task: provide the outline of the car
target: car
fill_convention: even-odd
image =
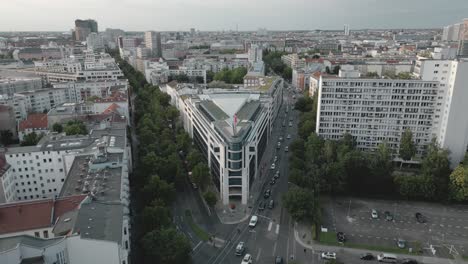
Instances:
[[[277,145],[277,149],[280,149],[281,145],[281,142],[278,142]]]
[[[292,127],[292,122],[289,122],[289,127]]]
[[[252,262],[252,256],[250,254],[246,254],[242,260],[241,264],[251,264]]]
[[[425,217],[421,213],[417,212],[416,214],[415,212],[415,215],[417,222],[422,223],[426,223],[427,221]]]
[[[269,184],[271,185],[274,185],[276,182],[277,181],[273,178],[273,180],[272,178]]]
[[[287,139],[291,139],[291,135],[289,133],[287,136]]]
[[[337,235],[337,240],[342,243],[344,243],[346,241],[346,237],[344,233],[342,232],[338,232]]]
[[[274,159],[275,164],[276,163],[278,159],[278,156],[275,156]]]
[[[270,201],[268,205],[268,209],[273,209],[274,207],[274,200],[273,199],[271,200]]]
[[[192,184],[193,189],[196,189],[194,190],[198,189],[198,188],[197,184],[192,182],[191,184]]]
[[[404,249],[406,246],[406,241],[402,239],[398,239],[397,242],[398,249],[399,248]]]
[[[283,264],[283,258],[279,256],[276,256],[275,260],[275,264]]]
[[[291,117],[290,116],[289,121],[293,121],[293,117]]]
[[[379,217],[377,210],[373,209],[372,208],[371,215],[372,219],[378,219]]]
[[[245,249],[245,243],[241,241],[241,243],[240,241],[236,247],[235,255],[237,256],[241,256],[244,253]]]
[[[389,211],[385,211],[384,213],[385,217],[385,220],[388,221],[393,221],[393,216]]]
[[[285,121],[284,123],[283,121],[282,126],[285,127],[286,125]]]
[[[283,137],[279,137],[279,141],[283,141]]]
[[[321,254],[321,258],[324,259],[330,260],[332,259],[336,259],[336,253],[332,252],[322,252]]]
[[[254,228],[256,226],[258,219],[259,218],[255,215],[253,215],[250,220],[249,223],[249,227]]]
[[[297,96],[293,95],[293,99],[297,98],[295,97]]]
[[[288,152],[289,151],[289,147],[287,145],[285,148],[285,152]]]
[[[360,257],[361,260],[372,260],[374,259],[374,255],[370,253],[364,253],[366,254],[362,254]]]
[[[274,179],[279,179],[280,175],[280,174],[279,170],[277,170],[274,176]]]
[[[258,210],[261,211],[265,209],[265,202],[262,201],[259,203]]]
[[[271,193],[271,190],[269,189],[267,189],[264,194],[264,198],[266,199],[270,197]]]
[[[416,260],[412,259],[403,259],[401,263],[404,264],[418,264],[418,262]]]
[[[276,167],[275,163],[272,163],[271,167],[269,168],[272,170],[274,170]]]

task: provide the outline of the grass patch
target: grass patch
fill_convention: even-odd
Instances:
[[[197,225],[194,221],[190,210],[186,210],[185,212],[186,220],[190,227],[197,236],[198,237],[202,240],[204,241],[208,241],[210,236],[207,232]]]
[[[462,259],[465,261],[468,261],[468,255],[462,255]]]
[[[316,224],[313,224],[311,228],[311,232],[312,240],[317,240],[317,235]]]
[[[337,240],[336,236],[336,232],[320,232],[319,237],[319,242],[323,244],[336,246],[340,246],[341,245]]]
[[[412,248],[412,253],[409,252],[408,248],[402,249],[395,247],[372,245],[349,243],[345,243],[343,244],[338,242],[336,236],[336,232],[321,232],[319,236],[319,242],[326,245],[338,246],[352,248],[369,250],[374,251],[378,251],[390,253],[403,254],[417,255],[421,255],[420,251],[421,249],[421,244],[417,242],[407,245]]]

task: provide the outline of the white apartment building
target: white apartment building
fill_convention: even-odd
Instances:
[[[249,59],[249,63],[253,64],[254,63],[258,62],[262,62],[263,55],[263,51],[261,47],[255,44],[252,44],[249,49],[248,52]]]
[[[193,58],[184,59],[183,66],[189,69],[203,70],[210,71],[216,73],[224,69],[232,70],[233,69],[242,67],[249,68],[249,61],[246,59],[238,58],[225,60],[223,59],[213,59],[198,57]]]
[[[437,122],[436,113],[439,85],[438,81],[386,79],[346,78],[336,76],[320,75],[318,86],[318,109],[316,127],[316,133],[324,138],[333,139],[340,139],[344,133],[349,133],[356,139],[357,147],[362,150],[374,150],[381,142],[386,141],[393,149],[398,150],[402,134],[408,127],[413,133],[413,137],[418,146],[417,153],[421,155],[426,145],[430,143],[431,139],[436,135],[437,131],[434,127],[434,123]]]
[[[10,97],[12,97],[15,93],[32,91],[42,89],[42,82],[41,78],[7,78],[9,79],[0,78],[0,95],[6,95]]]
[[[87,36],[86,41],[87,46],[88,50],[96,52],[99,52],[104,50],[104,41],[102,36],[97,33],[93,32]]]
[[[466,113],[468,113],[468,104],[465,103],[468,99],[468,89],[465,88],[468,81],[468,59],[450,60],[432,60],[421,58],[416,63],[414,74],[423,80],[432,81],[436,81],[440,83],[440,90],[438,91],[436,117],[440,120],[433,125],[437,131],[436,138],[441,147],[446,148],[450,150],[451,166],[456,167],[463,158],[467,149],[468,141],[468,119]]]
[[[292,54],[290,54],[281,56],[281,60],[288,66],[294,69],[297,68],[302,68],[306,66],[306,62],[305,59],[300,59],[298,55],[299,54],[294,53]]]
[[[219,192],[221,202],[226,205],[234,200],[246,205],[249,201],[251,186],[259,175],[259,166],[267,145],[271,140],[273,123],[277,116],[282,102],[283,83],[281,79],[276,79],[268,88],[232,89],[212,89],[204,90],[203,94],[197,94],[195,89],[189,89],[185,87],[172,87],[168,84],[164,89],[172,98],[171,103],[176,105],[181,112],[184,127],[207,159],[213,181]]]
[[[96,80],[90,81],[68,82],[62,82],[53,84],[54,89],[68,89],[75,95],[71,98],[77,99],[74,101],[69,102],[75,102],[86,101],[88,98],[93,97],[104,98],[110,96],[112,92],[118,90],[127,91],[128,87],[128,81],[125,79],[118,79],[114,80]]]

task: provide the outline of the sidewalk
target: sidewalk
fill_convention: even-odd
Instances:
[[[379,252],[370,250],[333,246],[324,245],[317,243],[317,241],[312,240],[311,233],[311,228],[305,225],[301,224],[295,223],[294,228],[294,236],[297,243],[306,248],[310,249],[313,253],[327,251],[332,251],[336,252],[343,251],[348,252],[352,254],[358,255],[371,252],[374,256],[383,252]],[[409,255],[397,254],[401,258],[406,258],[415,259],[421,263],[430,264],[444,264],[467,263],[460,257],[453,259],[442,258],[426,256],[421,256]]]

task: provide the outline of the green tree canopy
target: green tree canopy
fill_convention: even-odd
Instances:
[[[201,162],[194,166],[194,167],[192,171],[192,176],[195,183],[203,190],[207,187],[210,181],[210,177],[209,170],[208,166],[203,162]]]
[[[191,259],[190,254],[192,250],[190,243],[184,235],[173,228],[163,228],[161,229],[153,230],[145,235],[142,240],[142,244],[145,251],[145,263],[160,263],[183,264],[187,264],[191,263]]]
[[[413,140],[413,135],[411,130],[410,129],[406,129],[402,134],[401,139],[399,153],[400,157],[404,160],[411,160],[411,159],[416,153],[416,146]]]
[[[294,187],[289,189],[287,193],[283,195],[283,200],[284,206],[296,221],[319,221],[318,213],[319,211],[318,204],[313,192],[304,188]]]
[[[218,200],[217,194],[212,191],[207,191],[203,193],[203,197],[208,205],[208,206],[213,207],[215,206]]]
[[[54,123],[52,127],[52,130],[55,132],[62,133],[63,129],[63,126],[59,123]]]
[[[0,132],[0,140],[1,144],[5,146],[9,145],[13,143],[13,133],[9,130],[3,130],[1,131]]]
[[[460,165],[456,167],[456,168],[450,175],[450,183],[449,187],[450,199],[459,202],[463,202],[468,201],[468,170],[466,165]]]
[[[32,132],[32,133],[27,134],[23,137],[23,141],[21,142],[21,146],[33,146],[37,145],[37,144],[43,136],[43,134],[37,134],[36,132]]]

